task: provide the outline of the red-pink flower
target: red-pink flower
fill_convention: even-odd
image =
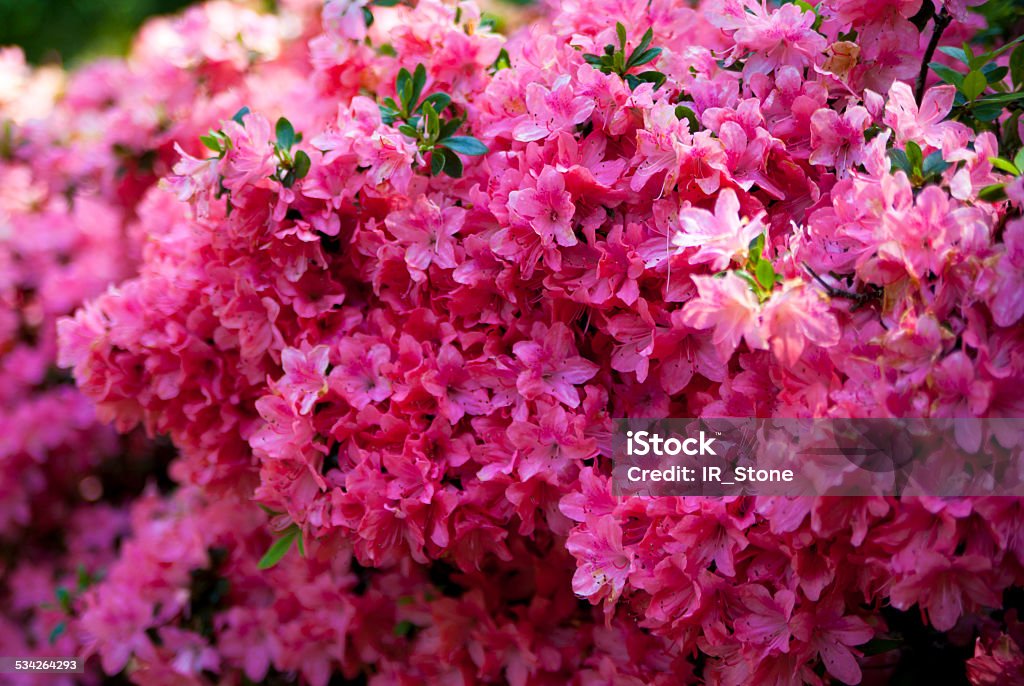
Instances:
[[[580,402],[579,392],[576,386],[592,378],[599,368],[596,364],[578,355],[572,333],[564,323],[556,322],[550,328],[538,323],[531,330],[532,340],[517,342],[513,347],[514,354],[524,368],[517,376],[516,386],[526,399],[533,399],[546,394],[572,408],[578,407]]]

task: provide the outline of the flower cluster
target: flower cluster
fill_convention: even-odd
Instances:
[[[21,222],[55,222],[30,190],[61,205],[74,266],[108,259],[110,272],[88,267],[89,288],[56,286],[58,317],[112,278],[122,281],[60,323],[60,358],[105,421],[168,436],[180,453],[169,469],[179,491],[142,497],[132,510],[132,535],[104,577],[73,598],[70,634],[112,674],[123,671],[138,684],[273,682],[292,673],[317,686],[338,675],[371,683],[782,684],[858,683],[888,645],[891,671],[923,659],[911,640],[967,649],[956,668],[979,684],[1005,682],[1021,671],[1020,631],[1003,591],[1024,583],[1024,519],[1017,499],[861,498],[614,498],[609,487],[611,417],[1021,417],[1024,373],[1024,160],[1019,108],[1024,102],[1024,49],[958,2],[757,3],[752,0],[567,1],[507,37],[471,2],[286,2],[271,16],[217,2],[145,28],[129,61],[93,65],[73,78],[57,110],[18,149],[26,180],[4,210]],[[59,250],[47,244],[46,266],[25,268],[66,282]],[[966,421],[958,442],[975,451],[995,438]],[[123,230],[124,257],[105,249]],[[29,227],[22,241],[50,235]]]

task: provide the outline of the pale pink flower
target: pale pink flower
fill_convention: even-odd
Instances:
[[[712,341],[723,359],[728,359],[743,339],[751,349],[765,349],[766,345],[761,332],[760,311],[757,298],[746,281],[730,271],[721,277],[703,276],[692,276],[699,295],[684,307],[682,323],[697,329],[713,328]]]
[[[883,120],[886,125],[891,127],[896,133],[898,145],[903,146],[909,140],[925,144],[934,149],[941,149],[946,136],[964,128],[963,124],[945,120],[952,108],[957,89],[953,85],[942,85],[927,89],[919,109],[909,84],[897,80],[891,86]]]
[[[830,311],[828,301],[819,293],[800,282],[787,282],[781,290],[776,290],[764,305],[762,317],[762,333],[768,340],[773,354],[784,364],[791,366],[796,364],[808,343],[823,347],[835,346],[839,341],[840,329],[835,317]]]
[[[690,264],[708,264],[712,270],[719,271],[727,268],[733,260],[740,260],[748,253],[750,242],[767,229],[763,222],[764,215],[763,211],[751,218],[740,217],[740,205],[734,189],[728,188],[721,191],[716,201],[714,214],[702,208],[686,208],[679,212],[680,231],[673,236],[672,243],[682,249],[699,248],[689,258]]]
[[[328,389],[325,373],[329,363],[329,348],[323,344],[310,349],[285,348],[280,355],[284,374],[275,384],[284,397],[294,404],[302,414],[308,414],[316,402]]]

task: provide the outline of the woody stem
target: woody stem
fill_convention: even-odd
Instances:
[[[935,16],[933,31],[924,55],[920,70],[917,78],[915,92],[915,98],[919,106],[923,98],[929,65],[933,57],[943,33],[952,21],[952,17],[944,6],[940,13]]]

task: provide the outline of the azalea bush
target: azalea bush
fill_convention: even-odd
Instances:
[[[1024,125],[1024,51],[1013,6],[917,1],[764,4],[738,0],[551,3],[506,22],[468,3],[288,0],[270,10],[217,1],[146,25],[127,60],[98,62],[70,75],[29,69],[10,51],[2,67],[20,85],[0,94],[4,123],[0,239],[0,362],[5,372],[0,514],[6,608],[0,635],[8,654],[89,655],[88,682],[120,677],[137,684],[657,684],[1016,683],[1023,679],[1024,503],[1015,498],[777,497],[613,497],[610,482],[613,417],[1021,417],[1024,374]],[[969,421],[957,441],[975,451],[993,438]]]

